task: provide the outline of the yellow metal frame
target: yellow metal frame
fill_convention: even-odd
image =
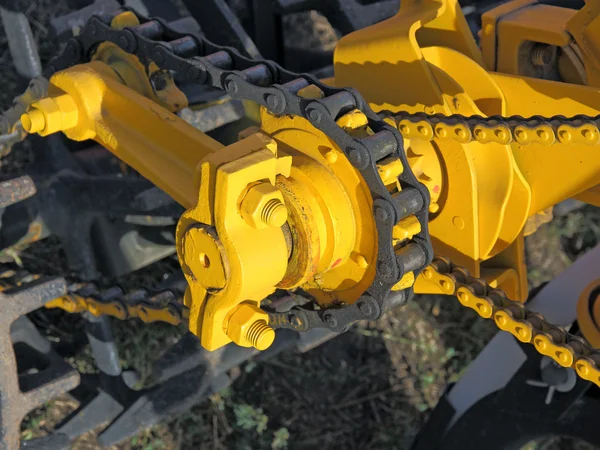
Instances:
[[[496,67],[498,58],[508,69],[516,64],[514,60],[496,55],[496,49],[517,48],[516,40],[536,37],[564,44],[564,30],[554,30],[559,16],[551,11],[551,21],[537,20],[537,29],[529,19],[528,36],[510,37],[522,23],[506,26],[504,20],[496,28],[496,20],[507,12],[521,11],[536,3],[532,0],[516,0],[483,16],[482,51],[478,50],[456,0],[403,1],[398,14],[394,18],[344,37],[335,50],[335,85],[357,87],[375,111],[399,111],[470,115],[571,116],[579,114],[598,115],[600,108],[600,91],[590,87],[491,72],[490,67]],[[436,253],[466,267],[476,276],[481,276],[506,290],[511,297],[525,300],[527,292],[522,239],[522,231],[528,218],[567,198],[574,196],[596,185],[600,168],[600,155],[583,145],[529,145],[468,142],[439,142],[435,139],[424,142],[409,138],[405,143],[409,155],[424,155],[419,170],[435,201],[430,229]],[[429,285],[418,280],[415,287],[418,292],[432,292]],[[502,37],[497,40],[497,28],[502,28]]]
[[[58,72],[51,78],[48,97],[32,104],[21,120],[26,131],[47,135],[61,130],[72,140],[94,139],[188,208],[178,223],[176,240],[179,259],[189,285],[185,301],[190,310],[189,327],[210,351],[233,341],[242,346],[268,347],[275,337],[266,313],[260,310],[260,302],[276,289],[304,288],[322,305],[354,302],[374,280],[377,245],[371,195],[364,181],[332,140],[300,117],[276,117],[261,109],[261,129],[246,130],[235,144],[225,147],[172,114],[188,103],[167,72],[159,74],[167,86],[157,93],[148,79],[161,70],[151,61],[147,67],[109,42],[98,47],[93,62]],[[540,7],[530,0],[518,0],[485,15],[481,51],[477,48],[456,0],[405,0],[397,16],[341,39],[335,51],[335,85],[357,87],[375,111],[390,111],[387,121],[403,132],[408,159],[416,176],[431,190],[430,229],[436,255],[446,257],[516,299],[524,300],[527,294],[522,232],[528,220],[561,200],[578,195],[597,198],[600,154],[579,143],[565,144],[522,137],[515,142],[482,142],[467,139],[439,140],[440,130],[426,123],[412,130],[409,122],[393,119],[400,111],[471,115],[599,115],[600,92],[594,87],[493,72],[490,67],[521,71],[517,54],[525,41],[567,46],[564,31],[555,29],[560,22],[570,27],[582,42],[591,42],[586,54],[594,55],[595,20],[578,25],[578,15],[559,17],[556,11],[548,13],[552,20],[535,28],[529,8]],[[337,121],[348,132],[363,137],[370,133],[365,115],[353,110]],[[417,292],[446,293],[442,283],[432,283],[409,272],[393,289],[403,289],[414,284]],[[385,184],[399,190],[398,176],[406,169],[398,161],[382,162],[377,167]],[[393,228],[394,245],[420,232],[420,223],[413,217],[407,217]],[[137,24],[135,16],[127,12],[112,22],[118,28]],[[310,98],[320,98],[323,92],[311,85],[298,94]],[[478,308],[480,304],[463,295],[463,301]]]
[[[376,237],[370,193],[364,181],[332,141],[301,118],[275,117],[262,110],[263,131],[250,130],[224,151],[222,145],[197,130],[166,109],[174,109],[180,92],[174,89],[169,96],[158,97],[140,75],[142,67],[138,61],[109,44],[98,50],[98,60],[59,72],[50,79],[49,96],[33,104],[21,120],[28,131],[46,135],[60,131],[73,140],[94,139],[157,185],[188,209],[179,220],[176,239],[178,255],[189,286],[185,301],[190,310],[189,329],[201,338],[202,346],[213,350],[233,341],[243,346],[269,347],[274,337],[267,315],[259,309],[260,302],[277,288],[291,289],[300,287],[312,294],[323,304],[356,301],[371,283],[375,275]],[[354,133],[367,134],[367,119],[361,112],[354,111],[339,119],[339,125]],[[395,184],[403,166],[396,164],[382,164],[379,168],[383,178]],[[396,239],[402,240],[420,231],[409,219],[395,230]],[[76,303],[65,297],[50,305],[68,309],[98,306],[92,302]],[[410,275],[402,280],[403,286],[410,286],[415,278]],[[306,89],[304,95],[317,95],[314,89]],[[119,316],[120,312],[111,309],[110,313]]]

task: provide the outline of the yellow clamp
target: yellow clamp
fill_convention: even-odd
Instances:
[[[458,288],[456,295],[459,301],[463,306],[470,308],[477,312],[480,316],[487,319],[491,317],[493,313],[494,307],[493,302],[489,299],[483,297],[479,297],[472,292],[467,286],[462,286]]]
[[[502,330],[510,333],[523,343],[527,343],[531,342],[533,331],[532,323],[514,318],[510,310],[499,310],[494,315],[494,320],[497,326]]]
[[[570,367],[573,365],[574,359],[572,350],[566,344],[555,344],[549,334],[544,332],[540,332],[535,335],[533,342],[536,349],[540,353],[551,358],[563,367]]]
[[[578,127],[564,124],[559,126],[557,132],[559,141],[564,144],[578,144],[597,145],[600,139],[600,133],[598,127],[592,124],[586,124]]]
[[[575,369],[578,375],[583,379],[592,382],[598,386],[600,386],[600,369],[598,368],[594,359],[588,357],[584,357],[578,359],[575,363]]]

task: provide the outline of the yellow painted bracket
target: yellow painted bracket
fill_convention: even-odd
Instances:
[[[567,23],[587,39],[586,48],[596,52],[596,41],[600,42],[599,9],[596,4],[589,4],[580,12],[537,3],[533,0],[516,0],[499,6],[483,15],[482,52],[477,49],[455,0],[404,1],[397,15],[386,21],[344,37],[338,44],[335,54],[335,84],[356,87],[375,111],[387,110],[393,114],[386,121],[397,127],[405,139],[405,148],[413,172],[430,191],[432,202],[429,229],[436,255],[450,258],[455,263],[509,292],[511,298],[524,301],[527,296],[526,273],[523,262],[522,231],[529,218],[565,199],[577,195],[595,203],[594,189],[600,172],[600,153],[590,151],[589,143],[597,142],[600,135],[595,127],[572,129],[563,124],[555,133],[546,125],[540,125],[534,133],[523,127],[516,127],[514,140],[503,125],[470,129],[460,123],[453,126],[404,119],[394,120],[394,113],[413,112],[490,116],[495,115],[531,117],[536,115],[595,116],[600,113],[600,91],[592,87],[520,76],[519,65],[523,41],[542,42],[570,50],[572,42],[566,29]],[[414,292],[444,293],[442,286],[418,276]],[[500,70],[508,73],[495,73],[491,70]]]
[[[271,334],[265,326],[245,329],[255,322],[268,322],[267,315],[258,309],[261,300],[272,293],[285,274],[287,268],[288,248],[280,223],[269,226],[257,226],[257,223],[244,218],[239,209],[245,198],[258,182],[274,186],[277,175],[289,176],[291,165],[291,157],[277,154],[277,143],[259,132],[229,146],[227,151],[210,155],[199,166],[199,195],[196,207],[186,211],[180,220],[177,229],[177,249],[181,265],[190,287],[190,330],[200,337],[202,346],[210,350],[216,349],[234,340],[241,346],[265,345],[264,334]],[[262,205],[264,214],[268,202]],[[239,310],[242,303],[248,306]],[[248,317],[253,317],[252,322],[247,322]],[[254,311],[254,315],[245,312]]]

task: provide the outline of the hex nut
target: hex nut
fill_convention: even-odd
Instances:
[[[268,315],[256,306],[248,303],[241,303],[229,317],[227,324],[226,331],[227,336],[236,344],[245,347],[254,347],[260,350],[264,350],[270,346],[273,342],[275,337],[275,332],[268,324]]]
[[[284,225],[288,217],[288,213],[284,201],[283,195],[279,189],[268,183],[261,183],[253,186],[248,190],[240,205],[240,212],[245,221],[251,226],[257,229],[263,229],[269,226],[276,227],[280,227]]]

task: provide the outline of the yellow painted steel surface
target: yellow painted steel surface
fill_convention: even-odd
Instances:
[[[183,206],[191,206],[195,203],[194,176],[195,167],[205,155],[222,149],[223,145],[203,134],[171,112],[122,83],[122,78],[110,67],[99,60],[88,64],[76,66],[57,73],[51,78],[48,98],[34,103],[26,115],[34,128],[27,129],[27,120],[21,119],[27,131],[38,132],[43,135],[62,130],[68,138],[78,141],[93,139],[140,172],[151,181],[162,188]],[[76,111],[60,109],[61,105],[75,106]]]
[[[172,114],[186,104],[185,98],[165,72],[166,88],[156,94],[142,63],[108,42],[98,47],[93,62],[59,72],[51,78],[48,97],[33,104],[21,120],[26,131],[45,135],[60,131],[73,140],[95,139],[187,208],[177,227],[177,253],[189,286],[185,301],[190,310],[189,327],[210,351],[233,341],[240,345],[266,349],[275,336],[259,303],[277,289],[303,288],[321,305],[355,302],[374,279],[377,244],[370,193],[364,181],[333,141],[301,117],[276,117],[261,109],[261,128],[245,130],[236,143],[225,147]],[[356,87],[375,110],[389,115],[386,121],[402,132],[410,168],[431,193],[429,228],[437,256],[445,257],[514,299],[524,301],[527,291],[523,236],[526,223],[530,232],[538,225],[548,207],[575,195],[597,202],[600,167],[600,153],[586,143],[584,132],[596,139],[599,131],[562,127],[559,141],[544,130],[515,129],[515,139],[504,129],[493,130],[495,139],[489,139],[487,129],[393,119],[400,112],[472,116],[599,115],[600,95],[595,81],[596,41],[600,42],[596,8],[588,5],[583,13],[574,13],[530,0],[515,0],[484,15],[480,51],[455,0],[405,0],[397,16],[343,38],[336,47],[334,85]],[[414,288],[421,293],[453,293],[452,286],[430,282],[435,273],[426,270],[420,278],[408,272],[393,289]],[[565,50],[560,72],[569,82],[533,78],[547,54],[548,45]],[[367,118],[356,109],[338,119],[338,125],[351,134],[367,136]],[[398,176],[406,169],[397,161],[383,161],[377,166],[383,182],[391,188],[398,189]],[[420,232],[420,223],[410,215],[394,227],[393,238],[397,243]],[[457,292],[461,303],[492,316],[484,301],[463,290]],[[114,19],[113,27],[132,26],[136,17],[126,14]],[[307,98],[323,97],[319,89],[310,85],[298,93]],[[552,351],[550,342],[535,342],[540,351]],[[499,326],[511,327],[512,322],[500,316]],[[522,59],[523,48],[532,50],[529,60]],[[549,19],[535,22],[535,12]],[[575,45],[585,57],[578,61]],[[150,74],[161,70],[151,63]]]
[[[594,117],[600,110],[600,94],[596,88],[568,83],[528,78],[512,72],[517,66],[522,42],[532,40],[565,47],[569,42],[565,28],[577,17],[572,10],[536,4],[534,0],[515,0],[483,15],[482,52],[477,47],[455,0],[403,1],[399,13],[393,18],[345,37],[338,44],[335,54],[335,85],[356,87],[376,111],[398,111],[490,116],[495,115],[542,116],[587,114]],[[415,138],[406,138],[405,145],[414,171],[430,190],[432,197],[430,229],[436,253],[466,267],[474,274],[499,284],[514,298],[526,299],[527,291],[521,233],[528,218],[565,199],[586,191],[598,183],[600,168],[600,154],[583,145],[563,145],[557,142],[552,145],[490,142],[486,144],[469,139],[439,140],[435,130],[427,124],[406,124],[401,126],[413,126]],[[417,279],[416,288],[418,292],[431,292],[431,287]],[[491,72],[500,67],[509,74]],[[401,130],[404,136],[413,136],[406,130]],[[453,129],[438,131],[450,134]]]

